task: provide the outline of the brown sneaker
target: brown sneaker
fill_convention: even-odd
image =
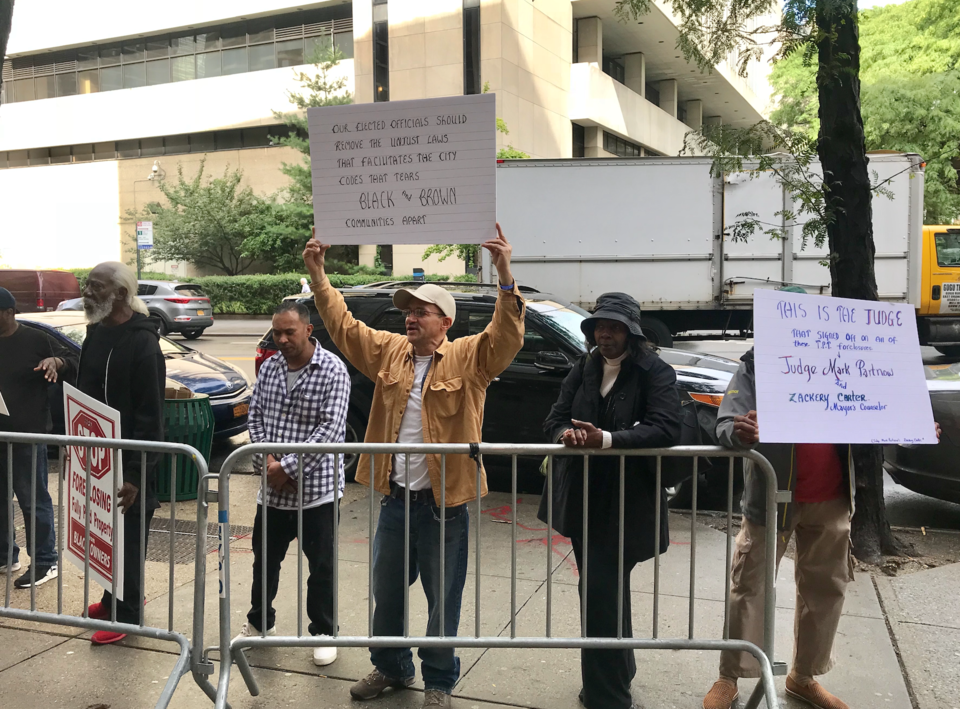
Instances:
[[[739,695],[736,683],[725,678],[721,678],[716,681],[702,702],[703,709],[729,709]]]
[[[350,693],[353,698],[360,700],[367,700],[375,698],[381,694],[385,689],[390,688],[402,689],[410,686],[416,681],[413,677],[402,679],[397,679],[389,678],[378,670],[374,669],[368,676],[354,684],[350,689]]]
[[[423,709],[450,709],[451,705],[451,695],[445,693],[439,690],[426,690],[424,694]]]
[[[817,709],[850,709],[847,704],[827,691],[816,681],[812,680],[807,684],[801,684],[788,674],[785,686],[787,694],[803,701]]]

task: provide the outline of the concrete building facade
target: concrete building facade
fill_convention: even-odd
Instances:
[[[189,177],[204,158],[208,175],[221,175],[226,168],[243,168],[245,183],[261,194],[275,193],[287,183],[279,167],[301,156],[270,139],[284,130],[273,111],[290,109],[288,93],[299,89],[295,73],[313,71],[305,62],[317,46],[335,44],[345,57],[336,70],[356,102],[416,99],[489,91],[496,94],[497,113],[510,133],[498,133],[498,148],[510,147],[539,158],[677,155],[687,132],[711,121],[745,126],[761,119],[769,99],[765,63],[755,64],[746,79],[739,78],[730,62],[705,75],[684,60],[676,48],[677,24],[665,3],[656,0],[650,13],[636,21],[619,21],[610,0],[338,0],[301,4],[286,0],[167,0],[163,7],[105,0],[96,9],[63,0],[22,0],[16,4],[0,103],[0,267],[82,267],[109,258],[131,258],[133,233],[128,214],[159,198],[158,181],[175,177],[179,165]],[[455,259],[422,261],[422,245],[391,248],[393,272],[463,273],[463,264]],[[189,264],[161,264],[162,269],[187,276],[195,275]],[[376,247],[361,247],[361,262],[372,264]]]

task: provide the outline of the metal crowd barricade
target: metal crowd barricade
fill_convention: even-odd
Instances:
[[[248,445],[228,456],[219,474],[202,477],[198,497],[204,503],[198,506],[200,529],[207,524],[207,501],[217,503],[220,533],[219,574],[220,635],[219,648],[221,662],[216,698],[216,709],[226,708],[231,666],[235,662],[252,696],[260,692],[243,649],[267,647],[320,647],[569,648],[740,651],[752,654],[760,663],[761,679],[746,707],[756,707],[764,697],[768,708],[779,707],[773,682],[777,481],[773,468],[765,458],[753,451],[739,452],[716,447],[696,446],[641,450],[572,449],[557,445],[445,444],[260,444]],[[547,537],[546,614],[545,631],[543,637],[517,637],[517,554],[515,542],[512,549],[510,609],[510,637],[481,635],[481,499],[468,503],[476,509],[475,540],[476,605],[474,634],[453,637],[442,635],[422,637],[409,634],[409,584],[404,584],[404,636],[373,636],[373,549],[375,506],[381,496],[374,488],[374,460],[376,455],[440,454],[442,484],[438,506],[445,507],[446,458],[450,455],[469,455],[478,452],[477,485],[480,489],[480,456],[509,456],[511,460],[513,540],[517,535],[517,456],[547,456],[549,471],[544,491],[549,497]],[[338,505],[334,515],[333,636],[303,636],[303,542],[297,535],[297,636],[267,636],[267,601],[265,596],[259,636],[231,639],[230,537],[229,532],[230,476],[241,455],[281,452],[298,454],[301,470],[303,454],[332,454],[338,458],[348,454],[370,454],[368,593],[367,635],[347,636],[339,634],[336,590],[339,582]],[[586,541],[588,512],[589,458],[611,455],[620,459],[619,566],[618,619],[623,620],[623,542],[625,463],[626,457],[654,457],[656,461],[656,490],[661,488],[661,462],[663,457],[693,458],[693,507],[691,521],[689,621],[687,639],[664,639],[659,637],[660,573],[659,524],[663,511],[657,494],[655,529],[653,624],[651,638],[603,638],[586,636],[587,573]],[[766,481],[766,558],[763,650],[750,642],[729,638],[730,577],[734,458],[750,459]],[[552,633],[552,469],[554,455],[584,457],[584,554],[582,570],[581,631],[580,637],[554,637]],[[694,613],[696,574],[697,500],[697,457],[729,458],[725,601],[723,639],[702,639],[695,636]],[[410,563],[409,533],[410,515],[410,490],[404,496],[405,516],[404,575],[409,579]],[[198,594],[194,622],[195,653],[200,650],[203,627],[202,594]],[[204,557],[197,554],[196,588],[201,588],[207,571]],[[440,558],[444,560],[446,515],[440,514]],[[205,649],[198,662],[209,672],[213,670]],[[302,529],[302,496],[298,504],[298,529]],[[264,518],[262,540],[266,560],[266,522]],[[444,618],[444,594],[440,594],[440,618]],[[440,584],[444,588],[444,563],[440,564]],[[217,490],[208,489],[212,479],[218,479]],[[262,564],[266,594],[266,563]],[[261,483],[266,493],[266,475]]]
[[[191,669],[191,642],[185,635],[173,630],[177,455],[189,456],[202,476],[207,473],[207,462],[195,448],[182,444],[55,435],[27,434],[0,432],[0,450],[7,460],[6,483],[8,494],[4,502],[8,515],[8,534],[12,544],[3,552],[2,563],[7,565],[4,600],[0,617],[99,631],[120,633],[176,643],[179,647],[179,655],[156,704],[157,709],[165,709],[169,704],[182,676]],[[147,453],[169,455],[171,480],[168,615],[166,628],[147,626],[142,603],[138,624],[117,622],[117,577],[113,574],[109,620],[86,617],[90,603],[91,493],[91,450],[112,449],[118,456],[122,450],[141,452],[141,491],[146,488]],[[59,450],[61,477],[58,487],[57,518],[54,523],[58,545],[57,613],[37,611],[35,578],[37,501],[38,449],[39,445],[56,446]],[[64,539],[69,530],[65,520],[64,490],[72,483],[66,476],[64,449],[85,450],[84,480],[85,516],[83,602],[83,616],[64,615]],[[14,525],[13,476],[14,444],[31,445],[31,474],[32,505],[30,511],[30,540],[28,552],[31,560],[30,610],[11,607],[12,565]],[[145,592],[146,530],[146,495],[140,495],[140,553],[139,566],[141,591]],[[111,510],[111,545],[115,548],[120,513],[115,494]],[[194,674],[197,683],[212,700],[217,691],[202,674]],[[204,529],[198,530],[197,553],[204,556]],[[117,494],[123,483],[122,476],[115,476]],[[201,579],[196,596],[202,600],[203,583]]]

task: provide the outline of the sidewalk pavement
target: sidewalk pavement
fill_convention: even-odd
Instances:
[[[173,645],[134,637],[110,647],[94,647],[78,629],[0,619],[0,697],[16,697],[18,707],[152,707],[175,661]],[[578,650],[460,650],[462,669],[453,706],[472,709],[512,706],[536,709],[579,709],[580,672]],[[882,597],[888,608],[897,600],[896,636],[915,690],[919,681],[936,688],[923,709],[957,706],[942,700],[957,695],[956,656],[960,631],[954,597],[960,566],[941,570],[935,581],[943,596],[935,595],[920,574],[893,581]],[[872,579],[862,573],[850,587],[837,641],[838,665],[823,681],[855,709],[910,709],[911,702]],[[310,649],[267,649],[247,651],[262,693],[251,698],[234,667],[229,698],[234,707],[357,707],[347,694],[350,685],[370,671],[368,652],[361,648],[341,649],[337,662],[325,668],[313,667]],[[547,572],[553,576],[553,635],[579,635],[578,581],[569,542],[563,539],[548,551],[543,523],[536,520],[538,497],[525,495],[518,500],[516,635],[544,635]],[[462,635],[472,634],[475,621],[476,561],[473,542],[478,525],[481,532],[481,633],[510,636],[512,514],[509,495],[495,493],[485,498],[480,521],[471,508],[471,542],[460,629]],[[697,709],[717,674],[717,653],[685,651],[637,651],[638,673],[632,688],[637,703],[649,709]],[[351,485],[343,506],[340,533],[339,625],[341,634],[364,635],[367,627],[368,536],[369,500],[365,489]],[[671,547],[661,564],[660,637],[687,637],[691,524],[689,516],[670,514]],[[725,534],[697,524],[695,637],[721,638],[725,565]],[[250,536],[258,477],[236,476],[232,480],[231,634],[238,632],[248,609],[252,559]],[[172,608],[174,628],[192,635],[193,555],[175,566],[174,594],[168,595],[166,562],[147,562],[147,623],[165,626]],[[785,558],[778,582],[777,659],[790,660],[794,600],[793,563]],[[631,577],[635,635],[649,637],[652,631],[653,561],[640,565]],[[296,545],[291,546],[276,603],[280,634],[297,634]],[[205,646],[217,645],[218,580],[214,537],[207,564]],[[64,569],[64,612],[78,613],[82,606],[82,576],[72,565]],[[381,709],[413,709],[423,702],[419,680],[412,690],[391,693],[370,704]],[[211,705],[188,674],[182,678],[171,706],[192,709]],[[421,587],[415,583],[410,592],[411,633],[421,633],[426,624],[426,604]],[[56,610],[56,582],[37,589],[38,608]],[[930,646],[925,634],[937,634],[933,624],[954,628]],[[938,659],[939,672],[934,680],[915,674]],[[169,538],[154,532],[150,542],[151,553],[163,549]],[[191,503],[177,504],[177,519],[191,520]],[[785,709],[803,706],[783,696],[783,677],[776,681]],[[13,603],[29,607],[29,592],[16,591]],[[748,696],[754,681],[741,683],[742,697]],[[166,505],[157,517],[170,514]]]

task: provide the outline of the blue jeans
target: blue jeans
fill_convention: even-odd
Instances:
[[[31,488],[33,446],[29,444],[13,444],[13,492],[16,496],[25,522],[28,554],[36,542],[35,558],[31,560],[38,566],[55,566],[58,562],[55,538],[56,533],[52,501],[48,491],[47,445],[36,445],[37,474],[35,490]],[[13,539],[9,538],[9,522],[8,514],[10,495],[8,488],[8,446],[0,443],[0,566],[6,565],[9,546],[13,549],[12,559],[15,564],[19,560],[20,548],[16,543],[15,534]],[[36,540],[31,539],[32,529],[31,521],[34,499],[36,503]]]
[[[373,553],[373,591],[375,603],[373,630],[374,636],[402,636],[404,603],[404,500],[388,497],[383,497]],[[428,603],[427,636],[440,636],[440,509],[434,505],[410,503],[410,553],[409,584],[413,585],[419,574]],[[466,505],[446,509],[445,546],[445,610],[444,627],[446,636],[457,636],[462,595],[467,569],[469,514]],[[453,648],[418,648],[425,689],[439,690],[450,695],[460,675],[460,662]],[[380,672],[393,679],[413,678],[415,671],[410,648],[371,648],[371,661]]]

